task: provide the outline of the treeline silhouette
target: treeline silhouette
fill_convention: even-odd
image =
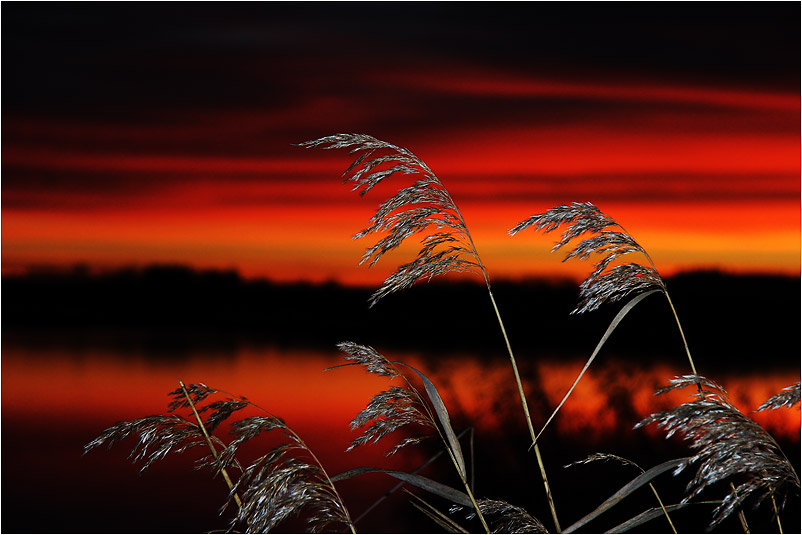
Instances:
[[[7,343],[22,339],[27,344],[107,344],[160,357],[184,358],[200,347],[225,351],[242,342],[332,350],[338,341],[349,340],[382,348],[437,353],[469,352],[479,356],[503,356],[504,346],[485,288],[478,283],[434,281],[391,295],[370,310],[367,299],[374,289],[348,287],[335,284],[277,283],[266,280],[246,280],[233,270],[197,270],[181,265],[157,265],[98,274],[80,266],[67,270],[34,271],[2,278],[2,331]],[[785,363],[798,365],[800,337],[800,278],[787,276],[737,275],[709,271],[684,273],[666,280],[695,358],[711,365]],[[532,279],[524,282],[496,281],[493,288],[513,345],[521,355],[588,356],[621,304],[608,305],[599,311],[580,316],[568,315],[577,302],[577,282]],[[630,313],[607,344],[605,351],[623,357],[650,359],[683,352],[681,342],[665,299],[657,294],[643,301]]]

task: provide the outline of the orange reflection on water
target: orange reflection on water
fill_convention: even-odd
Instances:
[[[349,429],[348,424],[377,392],[402,383],[366,373],[360,366],[324,371],[343,362],[337,353],[247,348],[239,348],[234,356],[198,355],[192,359],[160,363],[101,351],[31,351],[20,348],[3,348],[2,401],[3,418],[66,422],[72,420],[103,422],[108,426],[117,421],[166,412],[167,393],[177,388],[179,378],[186,383],[201,382],[236,395],[243,395],[286,421],[313,445],[317,443],[328,449],[343,451],[358,433]],[[624,431],[649,414],[689,400],[692,392],[684,390],[655,398],[654,391],[676,375],[685,374],[685,369],[660,363],[635,366],[614,360],[593,363],[547,431],[564,436],[580,436],[591,441]],[[406,362],[428,375],[437,386],[456,423],[474,426],[478,432],[496,432],[511,422],[523,426],[519,398],[508,360],[483,361],[471,356],[447,356],[435,361],[416,354],[387,354],[391,359]],[[739,409],[778,438],[797,440],[800,433],[800,407],[757,413],[751,412],[772,395],[800,379],[797,370],[743,374],[726,373],[716,378]],[[535,426],[538,430],[562,399],[584,364],[583,360],[544,359],[520,363]],[[364,450],[381,462],[386,447]]]

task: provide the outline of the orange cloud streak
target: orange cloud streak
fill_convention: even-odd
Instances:
[[[561,121],[504,124],[495,119],[469,132],[461,128],[394,142],[407,145],[437,172],[462,210],[485,262],[495,277],[518,277],[547,273],[580,276],[588,267],[577,264],[562,267],[548,251],[553,238],[508,237],[505,231],[527,216],[570,201],[592,201],[626,227],[647,248],[664,274],[698,267],[798,274],[800,270],[800,147],[798,95],[687,87],[601,84],[593,85],[521,79],[497,73],[486,78],[474,72],[440,77],[402,75],[378,81],[450,94],[465,93],[489,96],[557,97],[596,103],[648,100],[654,105],[619,117],[604,109],[593,116],[570,116]],[[352,160],[346,152],[307,150],[291,146],[292,138],[262,157],[215,153],[203,154],[107,149],[92,151],[13,142],[3,145],[4,174],[2,229],[3,272],[17,271],[32,263],[88,263],[104,265],[180,262],[199,267],[235,267],[248,277],[265,276],[279,280],[337,280],[347,283],[377,283],[396,268],[389,258],[371,272],[354,266],[368,242],[351,243],[350,236],[365,226],[377,203],[409,182],[396,176],[361,200],[338,182],[338,176]],[[215,117],[211,120],[225,131],[236,126],[252,132],[265,117]],[[75,136],[99,137],[103,131],[77,128]],[[33,187],[43,175],[42,184],[56,177],[53,186]],[[141,142],[145,133],[128,133]],[[115,130],[118,147],[125,136]],[[61,137],[70,130],[62,124]],[[15,131],[26,132],[23,122]]]

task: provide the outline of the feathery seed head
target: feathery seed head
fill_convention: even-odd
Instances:
[[[132,435],[140,437],[129,456],[134,462],[144,461],[140,473],[146,471],[152,463],[163,458],[170,452],[180,453],[192,447],[205,444],[204,436],[198,426],[177,415],[156,415],[126,422],[120,422],[104,430],[100,435],[84,446],[84,453],[105,444],[109,447],[114,443]]]
[[[713,389],[695,395],[696,399],[669,410],[653,414],[638,423],[637,428],[653,423],[667,431],[667,438],[678,432],[698,452],[677,468],[675,475],[692,465],[698,465],[697,472],[686,488],[688,494],[682,503],[686,503],[713,484],[738,476],[738,483],[714,511],[710,527],[714,527],[739,508],[747,498],[754,497],[755,507],[767,497],[781,492],[789,486],[799,488],[799,478],[773,438],[759,425],[742,414],[729,400],[724,389],[701,376],[681,376],[672,380],[670,385],[658,391],[658,394],[693,385]]]
[[[352,421],[350,425],[352,429],[368,426],[360,436],[354,439],[346,451],[370,442],[376,443],[384,436],[409,424],[416,424],[426,427],[435,427],[431,421],[420,408],[420,401],[413,393],[404,388],[396,386],[376,394],[368,404]],[[404,446],[419,442],[422,438],[417,437],[410,439],[406,439],[393,447],[386,455],[392,455]]]
[[[397,377],[401,375],[395,367],[386,358],[371,347],[357,344],[352,342],[341,342],[337,347],[346,354],[345,360],[350,360],[365,366],[368,372],[392,378]]]
[[[352,182],[359,194],[363,195],[382,181],[397,173],[418,175],[415,184],[403,188],[379,206],[368,227],[357,233],[353,238],[361,238],[374,233],[387,233],[364,253],[360,262],[372,266],[386,253],[398,247],[411,235],[422,234],[422,247],[413,261],[400,266],[370,298],[370,306],[375,305],[384,296],[412,285],[416,282],[451,272],[485,272],[464,221],[455,203],[440,180],[425,163],[407,149],[361,134],[337,134],[299,144],[305,147],[319,147],[327,149],[350,148],[352,153],[363,152],[344,173],[346,182]]]
[[[242,504],[231,524],[231,530],[240,524],[244,524],[246,533],[266,533],[291,516],[300,514],[303,509],[307,509],[311,513],[308,519],[313,531],[318,531],[333,523],[348,523],[347,514],[344,507],[330,485],[321,467],[285,455],[288,448],[284,445],[259,458],[247,467],[230,493],[230,499],[237,493],[241,494]]]
[[[756,409],[756,412],[767,410],[772,410],[784,407],[792,407],[800,402],[800,382],[795,383],[797,384],[786,387],[779,393],[770,398]]]
[[[596,235],[585,239],[569,252],[563,261],[573,258],[586,259],[593,254],[601,256],[600,260],[594,265],[594,271],[580,284],[580,302],[571,314],[579,314],[597,309],[606,302],[614,302],[634,293],[640,293],[654,289],[665,289],[664,282],[653,266],[649,267],[635,263],[624,264],[610,267],[613,261],[624,255],[636,252],[641,253],[648,259],[648,254],[621,226],[591,203],[575,202],[569,205],[563,205],[555,207],[542,214],[536,214],[521,222],[510,230],[509,234],[514,235],[527,228],[532,227],[537,231],[550,232],[562,226],[565,227],[560,239],[551,250],[556,251],[581,235],[589,232]],[[605,230],[610,227],[619,227],[619,231]]]
[[[521,507],[512,505],[502,500],[478,499],[477,504],[483,516],[489,519],[492,529],[491,533],[549,533],[542,523]],[[463,506],[454,506],[449,510],[453,513],[463,510]],[[465,516],[470,520],[476,517],[476,513],[474,509]]]

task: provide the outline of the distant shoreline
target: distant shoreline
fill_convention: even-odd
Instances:
[[[94,275],[84,269],[2,277],[2,344],[33,344],[152,347],[159,353],[187,353],[198,347],[229,347],[240,343],[331,349],[342,340],[394,348],[449,352],[468,350],[491,357],[504,351],[484,286],[471,281],[452,282],[435,280],[392,295],[370,309],[367,300],[374,289],[310,283],[277,284],[266,280],[245,280],[235,271],[197,271],[184,266],[153,266]],[[772,361],[799,364],[800,338],[800,278],[791,276],[739,275],[703,271],[680,274],[666,279],[693,352],[703,361],[728,365],[738,363],[757,365],[769,357]],[[579,316],[570,315],[578,296],[577,284],[570,280],[533,280],[522,283],[494,280],[494,291],[512,341],[519,351],[574,356],[589,353],[622,303],[607,305],[598,311]],[[664,299],[658,295],[647,298],[627,317],[605,348],[610,354],[637,359],[672,355],[683,349]]]

